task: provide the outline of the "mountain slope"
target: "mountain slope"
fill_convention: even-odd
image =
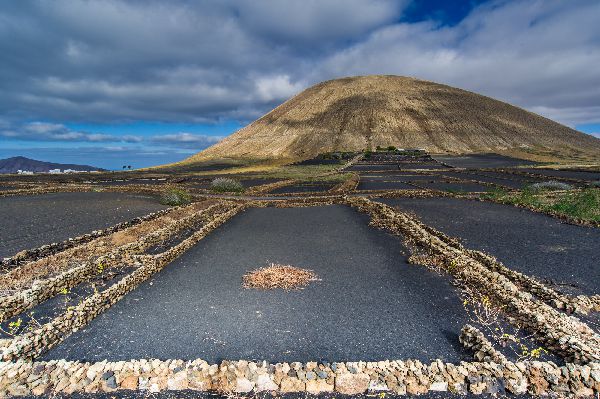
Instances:
[[[338,150],[357,150],[392,145],[403,148],[424,148],[433,153],[505,152],[512,149],[520,150],[539,149],[548,151],[600,153],[600,140],[535,114],[503,102],[470,92],[440,84],[404,77],[375,75],[345,78],[323,82],[304,91],[257,120],[218,143],[186,160],[192,162],[221,158],[250,158],[255,159],[274,158],[307,159],[324,152]]]
[[[47,162],[35,160],[20,156],[0,160],[0,174],[13,173],[17,173],[18,170],[23,170],[35,172],[47,172],[52,169],[62,169],[60,170],[71,169],[81,171],[102,171],[103,169],[87,165],[65,164]]]

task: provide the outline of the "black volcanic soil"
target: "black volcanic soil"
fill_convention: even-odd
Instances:
[[[533,161],[519,159],[497,154],[471,154],[469,155],[458,155],[454,156],[448,155],[435,155],[432,157],[438,161],[454,167],[471,169],[480,168],[506,168],[524,165],[536,165],[537,163]]]
[[[565,178],[582,180],[587,181],[600,181],[600,172],[581,171],[573,170],[559,170],[547,169],[527,168],[517,169],[521,171],[541,175],[548,176],[548,178],[557,177]]]
[[[493,187],[481,184],[474,183],[468,182],[426,182],[414,181],[413,183],[423,188],[428,189],[443,191],[456,192],[482,192],[489,191],[493,189]]]
[[[58,193],[29,196],[0,197],[0,219],[2,223],[0,230],[0,257],[8,257],[24,249],[28,249],[55,242],[59,242],[72,237],[111,226],[120,222],[128,220],[165,208],[156,198],[147,196],[117,193],[105,193],[88,192],[84,193]]]
[[[283,194],[294,193],[317,192],[324,192],[334,187],[336,184],[300,184],[298,185],[292,185],[288,186],[280,187],[271,191],[270,190],[270,194]]]
[[[494,256],[508,267],[526,274],[549,280],[555,283],[554,287],[564,292],[576,294],[600,294],[600,284],[600,229],[564,224],[552,217],[507,205],[450,198],[429,198],[427,199],[381,199],[382,202],[416,214],[423,222],[449,235],[461,238],[464,245],[469,248],[483,251]]]
[[[455,290],[444,277],[434,274],[423,267],[408,265],[398,238],[368,226],[369,217],[344,206],[302,208],[267,208],[251,209],[233,218],[155,276],[47,354],[44,359],[117,360],[136,358],[201,358],[213,363],[225,359],[250,359],[271,361],[368,360],[415,358],[425,361],[438,357],[456,363],[467,356],[460,347],[457,335],[466,321],[466,316]],[[322,280],[312,283],[302,291],[260,291],[241,288],[242,276],[248,271],[268,264],[276,262],[314,270]]]
[[[398,189],[413,190],[418,190],[419,188],[412,185],[401,182],[395,181],[361,181],[356,189],[361,190],[394,190]]]

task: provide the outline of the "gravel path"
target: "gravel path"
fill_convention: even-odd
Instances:
[[[472,249],[482,250],[496,257],[507,266],[524,273],[553,281],[559,285],[555,287],[566,292],[576,294],[600,294],[600,229],[564,224],[552,217],[507,205],[450,198],[428,198],[426,199],[382,199],[381,202],[415,213],[423,222],[448,234],[462,239],[465,246]]]
[[[466,321],[460,300],[446,279],[418,266],[407,265],[398,238],[368,226],[368,217],[344,206],[326,207],[249,209],[218,229],[158,274],[47,354],[46,359],[63,358],[96,361],[104,359],[118,360],[134,358],[202,358],[210,362],[218,362],[223,359],[251,359],[272,361],[369,360],[417,358],[424,361],[438,357],[455,363],[465,356],[458,342],[458,333]],[[290,292],[246,290],[241,287],[242,276],[249,270],[264,266],[269,262],[276,262],[314,270],[322,279],[303,290]]]
[[[38,247],[42,245],[60,241],[98,229],[106,228],[123,221],[129,220],[165,208],[154,198],[147,196],[117,193],[107,193],[88,192],[84,193],[57,193],[40,195],[0,197],[0,219],[2,223],[0,230],[0,257],[12,256],[20,250]]]

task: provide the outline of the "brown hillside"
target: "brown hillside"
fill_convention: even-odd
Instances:
[[[573,152],[600,153],[600,140],[540,116],[503,102],[470,92],[436,83],[398,76],[366,76],[338,79],[320,83],[302,92],[244,128],[211,147],[191,157],[186,161],[202,161],[218,158],[252,158],[257,159],[274,158],[307,159],[324,152],[339,150],[356,150],[391,145],[403,148],[424,148],[433,153],[505,152],[514,149],[520,151],[530,149],[554,151],[565,153]]]

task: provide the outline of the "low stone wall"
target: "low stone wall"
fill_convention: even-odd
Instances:
[[[66,271],[57,276],[42,280],[38,280],[31,288],[22,290],[12,295],[0,297],[0,322],[3,322],[31,308],[56,295],[63,289],[71,289],[93,275],[98,274],[99,267],[103,270],[119,264],[140,265],[136,255],[140,255],[149,248],[167,239],[177,233],[191,226],[206,215],[223,207],[216,204],[175,221],[171,224],[142,237],[136,241],[116,248],[107,254],[84,263]]]
[[[364,198],[350,197],[347,201],[352,206],[373,216],[372,224],[402,236],[412,244],[416,245],[441,260],[441,265],[446,272],[455,277],[456,281],[487,296],[498,305],[511,323],[529,331],[550,350],[563,357],[568,361],[582,364],[600,361],[600,336],[582,321],[559,311],[534,297],[531,293],[525,292],[506,277],[496,271],[492,270],[475,257],[471,256],[471,251],[466,251],[441,239],[442,233],[431,234],[435,230],[423,224],[408,214],[395,210],[384,204],[372,202]]]
[[[479,329],[467,324],[467,325],[462,328],[459,340],[462,345],[474,353],[474,357],[477,361],[492,362],[502,364],[506,363],[507,359],[503,354],[496,350],[492,344]]]
[[[223,203],[224,209],[219,213],[213,216],[204,226],[182,242],[170,249],[156,256],[146,255],[137,258],[142,265],[106,290],[96,293],[82,301],[79,305],[67,309],[65,313],[51,321],[34,330],[15,337],[4,347],[0,349],[1,360],[10,361],[21,359],[34,359],[40,354],[56,345],[73,332],[86,325],[98,315],[110,307],[128,293],[164,267],[216,228],[243,209],[245,205],[239,205],[228,203]]]
[[[294,184],[297,181],[289,179],[290,180],[284,180],[266,184],[252,187],[243,194],[247,195],[253,195],[264,194],[276,189]]]
[[[47,244],[37,248],[22,251],[11,257],[5,258],[0,261],[0,269],[6,269],[17,266],[23,263],[38,260],[65,250],[91,241],[98,238],[112,234],[143,222],[152,220],[169,213],[178,208],[170,208],[155,212],[120,223],[105,229],[95,230],[90,233],[81,235],[58,243]]]
[[[31,363],[22,361],[0,363],[0,396],[50,395],[56,393],[71,394],[77,392],[95,393],[122,390],[138,390],[148,392],[191,390],[198,391],[218,391],[224,393],[242,393],[272,391],[280,393],[295,392],[321,393],[334,392],[351,395],[369,392],[377,393],[388,392],[403,395],[446,391],[462,394],[521,394],[590,397],[600,392],[600,363],[581,365],[568,364],[560,367],[550,362],[491,363],[477,362],[445,363],[439,360],[426,364],[417,360],[368,362],[325,363],[307,362],[269,364],[265,362],[225,361],[219,364],[210,364],[200,359],[191,361],[173,360],[142,359],[129,361],[89,363],[71,362],[63,360]]]
[[[359,184],[360,180],[360,175],[356,173],[352,173],[351,177],[340,183],[335,186],[328,191],[329,194],[342,194],[350,192],[356,190]]]

